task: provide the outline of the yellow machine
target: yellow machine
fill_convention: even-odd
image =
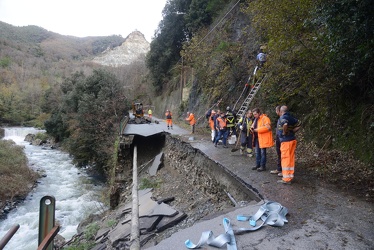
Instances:
[[[144,116],[143,104],[141,103],[133,103],[132,107],[133,113],[133,114],[135,117],[136,118],[140,118]]]

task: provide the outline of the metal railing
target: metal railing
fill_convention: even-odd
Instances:
[[[9,230],[0,241],[0,249],[3,249],[10,240],[14,235],[20,227],[20,225],[18,224],[16,225],[15,225],[10,229]]]
[[[52,196],[44,196],[40,201],[39,225],[39,239],[38,246],[37,250],[42,250],[53,249],[53,241],[55,237],[58,233],[60,229],[60,226],[55,226],[55,198]],[[0,241],[0,250],[2,250],[8,243],[18,230],[21,226],[18,224],[12,227],[3,237]]]

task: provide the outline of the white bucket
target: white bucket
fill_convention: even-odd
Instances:
[[[232,135],[228,141],[229,144],[231,145],[236,143],[236,135]]]

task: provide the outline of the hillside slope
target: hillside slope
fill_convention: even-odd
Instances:
[[[296,1],[291,4],[286,0],[278,2],[254,0],[256,1],[232,1],[226,4],[213,21],[202,26],[193,32],[192,37],[183,43],[177,63],[163,68],[165,75],[157,75],[159,62],[150,57],[148,64],[154,67],[154,84],[157,89],[163,89],[164,95],[156,105],[163,113],[165,107],[171,107],[184,118],[186,111],[193,111],[197,117],[204,117],[205,112],[219,102],[214,108],[224,110],[228,106],[233,107],[239,98],[246,83],[251,84],[256,77],[267,74],[268,78],[252,102],[250,108],[258,107],[265,113],[269,115],[274,123],[277,119],[274,109],[277,105],[287,105],[294,114],[302,120],[306,140],[324,149],[339,149],[350,154],[374,167],[374,155],[372,149],[374,145],[374,106],[373,53],[374,35],[373,30],[368,28],[374,26],[374,18],[369,13],[373,8],[369,1],[363,1],[359,4],[352,0],[324,2],[311,0],[300,2]],[[160,26],[161,32],[151,44],[151,55],[158,55],[169,50],[161,50],[154,41],[162,41],[175,33],[173,26]],[[255,78],[251,75],[256,64],[256,56],[262,46],[268,58],[266,65]],[[172,0],[165,10],[164,24],[174,20],[173,7],[185,1],[179,0]],[[217,1],[209,0],[203,10],[207,11]],[[188,31],[192,21],[184,18],[184,26]],[[192,2],[190,6],[185,7],[187,17],[194,6]],[[199,17],[204,17],[208,15],[202,11]],[[165,104],[165,100],[173,100]],[[239,100],[239,106],[244,100]],[[205,122],[201,119],[201,126]]]

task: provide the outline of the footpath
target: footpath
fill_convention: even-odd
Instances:
[[[244,181],[257,190],[264,200],[256,204],[237,208],[210,219],[202,220],[191,227],[182,230],[165,239],[155,246],[147,246],[143,249],[156,250],[172,250],[187,249],[184,243],[188,239],[196,245],[204,231],[213,231],[214,237],[224,233],[223,218],[229,219],[234,230],[239,228],[250,227],[248,222],[237,221],[236,216],[240,214],[253,215],[265,201],[275,201],[288,209],[288,223],[281,227],[264,226],[256,231],[235,236],[237,249],[362,249],[374,249],[374,208],[373,203],[367,202],[341,190],[337,190],[335,186],[327,184],[310,177],[297,168],[296,162],[295,177],[291,186],[276,182],[281,178],[276,175],[270,174],[270,170],[277,168],[275,162],[270,161],[269,156],[274,150],[268,150],[268,157],[267,170],[263,172],[251,170],[255,163],[255,158],[249,158],[231,150],[235,145],[224,148],[220,145],[215,149],[208,135],[189,134],[176,126],[174,131],[165,131],[175,134],[179,134],[184,140],[189,142],[194,147],[200,150],[211,159],[229,169]],[[204,244],[201,249],[219,249]],[[227,249],[226,245],[220,249]]]

